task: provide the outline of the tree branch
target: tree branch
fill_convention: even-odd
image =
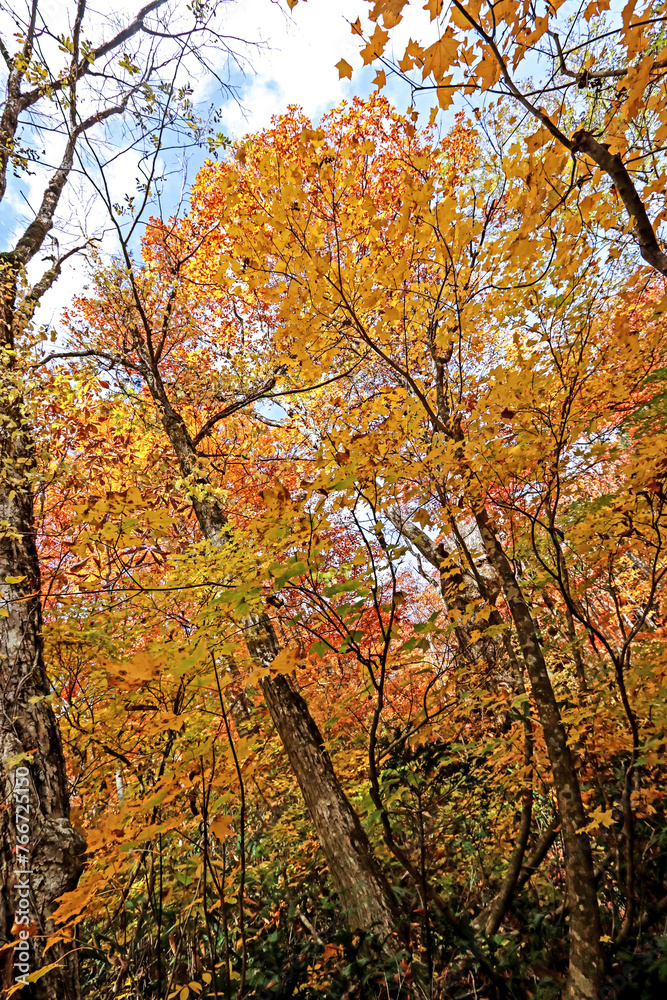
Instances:
[[[667,255],[660,247],[644,205],[619,154],[610,153],[607,144],[601,143],[587,130],[581,129],[574,133],[572,152],[581,152],[590,157],[612,180],[632,221],[642,257],[653,267],[667,277]]]
[[[264,397],[266,393],[276,385],[277,381],[277,374],[269,378],[259,389],[240,400],[230,404],[207,421],[196,435],[192,438],[192,444],[196,447],[201,440],[208,435],[216,424],[224,418],[254,402]]]
[[[71,257],[88,247],[95,240],[89,239],[85,244],[75,247],[56,260],[53,266],[44,272],[42,276],[33,286],[23,299],[16,311],[15,323],[18,318],[21,322],[26,323],[33,319],[34,313],[42,298],[61,274],[62,265]]]
[[[80,136],[94,125],[111,117],[124,112],[131,95],[137,88],[128,92],[120,103],[96,113],[79,123],[70,135],[59,167],[55,171],[44,193],[41,205],[35,217],[27,227],[12,253],[15,262],[24,265],[28,263],[40,249],[47,234],[52,226],[55,213],[62,193],[72,168],[76,144]]]
[[[144,19],[150,14],[165,4],[168,0],[155,0],[142,8],[130,24],[115,35],[110,41],[99,46],[92,51],[92,63],[88,58],[84,58],[79,61],[75,71],[75,81],[79,80],[89,72],[95,61],[113,51],[143,28]],[[19,111],[23,111],[34,104],[44,95],[43,87],[36,87],[20,96]],[[67,77],[49,82],[49,90],[52,92],[61,90],[72,83],[72,73]]]
[[[143,371],[140,367],[126,359],[122,358],[97,350],[85,350],[81,351],[71,351],[55,353],[50,354],[29,366],[35,369],[54,360],[58,360],[72,358],[95,357],[100,358],[107,361],[113,365],[131,369],[138,372]]]
[[[527,100],[513,81],[506,64],[494,40],[457,0],[453,0],[453,4],[466,19],[474,31],[490,48],[498,64],[505,84],[513,97],[562,145],[574,155],[578,152],[585,153],[611,178],[633,223],[641,254],[648,263],[662,274],[667,276],[667,256],[660,247],[644,206],[625,167],[619,154],[611,154],[606,144],[598,142],[590,132],[584,129],[576,131],[571,140],[552,122],[548,115]],[[551,32],[556,41],[561,71],[568,75],[572,72],[566,69],[559,39]]]

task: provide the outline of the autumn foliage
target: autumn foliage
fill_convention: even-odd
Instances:
[[[618,27],[629,80],[603,47],[564,93],[523,116],[502,102],[481,114],[457,111],[445,136],[399,113],[381,92],[343,104],[314,124],[295,106],[198,173],[187,215],[150,221],[139,253],[97,263],[89,292],[74,299],[65,316],[70,356],[35,362],[40,345],[26,345],[40,476],[36,497],[47,662],[69,770],[73,822],[87,841],[86,868],[77,888],[61,897],[50,940],[80,949],[82,991],[93,997],[180,997],[588,998],[618,995],[648,999],[664,990],[665,828],[667,432],[666,271],[622,189],[609,187],[603,152],[622,158],[645,141],[655,174],[644,202],[662,192],[663,45],[632,2]],[[539,44],[559,36],[526,4],[453,3],[451,21],[432,45],[411,41],[398,67],[431,82],[445,110],[455,90],[490,92]],[[407,4],[377,2],[361,50],[366,64],[380,57]],[[576,112],[596,79],[591,128],[576,138]],[[581,17],[590,27],[606,4],[592,4]]]

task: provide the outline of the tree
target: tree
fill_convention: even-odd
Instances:
[[[392,435],[399,468],[391,473],[390,454],[382,450],[385,480],[408,483],[414,475],[436,498],[453,526],[458,506],[477,527],[483,550],[500,586],[545,739],[562,827],[570,904],[570,968],[566,996],[595,996],[601,985],[604,966],[593,863],[581,776],[547,664],[538,623],[510,557],[498,517],[515,474],[510,463],[496,486],[487,476],[498,462],[482,443],[487,413],[498,414],[502,400],[511,416],[529,403],[511,404],[514,380],[504,369],[489,382],[485,364],[493,371],[490,352],[498,345],[534,383],[539,350],[525,362],[518,333],[515,351],[502,346],[501,332],[507,313],[530,329],[530,321],[516,310],[538,308],[536,292],[528,293],[522,306],[488,290],[516,291],[548,280],[554,287],[577,290],[572,320],[560,298],[544,294],[544,307],[557,317],[558,335],[543,335],[553,351],[538,391],[550,395],[548,379],[556,378],[556,397],[577,447],[592,447],[591,431],[568,424],[575,417],[568,395],[583,396],[600,328],[611,321],[607,303],[602,311],[593,308],[598,271],[588,237],[551,209],[549,227],[532,234],[530,272],[517,244],[514,220],[523,226],[523,185],[516,175],[487,179],[484,203],[477,190],[460,185],[407,134],[391,152],[382,136],[383,160],[371,146],[376,138],[359,104],[342,122],[314,131],[304,127],[297,137],[277,128],[249,147],[243,168],[219,167],[212,181],[229,214],[237,204],[244,225],[228,226],[220,248],[237,282],[249,270],[249,286],[275,304],[276,338],[283,337],[285,364],[294,354],[302,371],[317,363],[319,379],[369,356],[402,402],[393,412],[371,394],[365,418],[369,430],[336,428],[347,473],[359,478],[367,461],[352,440],[377,441],[372,426],[382,419],[385,439]],[[552,549],[553,572],[569,613],[590,629],[591,620],[570,596],[561,529],[553,519],[568,452],[562,430],[551,443],[548,436],[522,448],[521,467],[551,518],[546,527],[532,509],[533,533],[546,530],[546,538],[535,545],[540,563],[542,543]],[[658,322],[644,325],[640,351],[627,374],[629,395],[657,361]],[[429,444],[417,451],[424,471],[410,473],[401,444],[414,422]],[[637,725],[625,695],[623,653],[612,651],[610,639],[605,642],[614,663],[619,694],[636,741]],[[602,348],[596,363],[604,368],[618,348],[614,347]],[[587,422],[604,419],[598,402],[585,410]],[[614,328],[621,341],[628,313],[619,305],[621,320]],[[633,638],[644,627],[649,605],[644,604]],[[374,151],[378,170],[370,174],[365,157]],[[571,335],[581,313],[589,317],[578,335]],[[663,568],[654,563],[653,587],[662,579]]]
[[[491,996],[536,989],[582,995],[602,988],[602,943],[612,969],[661,915],[665,802],[660,784],[665,717],[655,709],[664,688],[664,425],[661,390],[665,358],[661,278],[634,273],[632,257],[605,258],[592,253],[599,230],[583,231],[548,193],[550,224],[522,238],[525,187],[522,174],[501,170],[480,130],[462,119],[439,145],[377,95],[330,112],[316,128],[295,108],[200,172],[187,218],[150,222],[138,265],[129,254],[96,274],[93,291],[71,310],[69,349],[36,363],[55,424],[49,455],[66,456],[77,440],[83,469],[73,474],[54,462],[44,532],[50,541],[48,570],[59,604],[48,607],[54,664],[61,661],[68,745],[95,856],[79,890],[65,896],[57,918],[65,927],[82,922],[99,964],[107,953],[115,971],[104,979],[105,996],[133,978],[173,990],[313,989],[314,995],[341,996],[356,987],[353,945],[332,913],[308,891],[321,866],[288,772],[305,784],[307,760],[363,826],[363,852],[387,872],[405,920],[403,964],[381,964],[358,989],[407,995],[470,992]],[[297,693],[274,723],[290,753],[290,769],[264,730],[256,688]],[[342,900],[347,889],[338,865],[345,839],[327,834],[316,802],[310,813]],[[87,381],[75,400],[62,391],[77,357]],[[597,207],[600,231],[620,210],[611,198]],[[346,949],[326,983],[317,977],[338,947]],[[244,688],[247,710],[227,712]],[[322,766],[323,736],[336,773]]]
[[[161,262],[171,280],[155,282],[152,268],[135,269],[126,242],[121,241],[124,267],[104,280],[104,298],[88,312],[86,328],[78,334],[82,353],[97,357],[118,375],[135,374],[146,387],[177,460],[179,471],[191,491],[192,504],[203,537],[214,546],[234,546],[233,528],[210,483],[206,460],[201,458],[196,447],[222,419],[267,397],[278,382],[282,370],[271,363],[270,343],[263,346],[261,361],[236,341],[238,324],[244,337],[246,321],[250,331],[256,316],[237,321],[230,303],[192,300],[197,293],[186,276],[189,261],[198,259],[209,229],[187,234],[183,226],[151,233],[147,257],[159,246]],[[393,938],[398,917],[389,884],[373,853],[367,837],[334,772],[319,729],[309,713],[306,702],[288,676],[270,674],[273,663],[280,658],[281,650],[267,607],[259,607],[240,618],[250,657],[261,673],[260,686],[302,792],[328,864],[352,926]],[[219,385],[231,401],[203,421],[198,433],[191,431],[170,397],[167,385],[179,382],[178,370],[189,353],[198,352],[206,342],[207,364],[215,364],[215,351],[237,352],[231,386]],[[217,328],[202,338],[202,322],[210,323],[211,306],[218,309]],[[189,390],[188,382],[180,381],[180,393]],[[253,381],[243,370],[249,364]],[[204,400],[207,410],[216,398]]]
[[[439,35],[430,45],[412,39],[398,65],[382,57],[392,32],[401,19],[409,0],[386,3],[379,0],[368,14],[377,27],[362,51],[365,66],[378,59],[408,82],[414,95],[424,91],[435,91],[441,108],[449,108],[456,95],[490,95],[494,102],[509,103],[523,120],[527,118],[538,126],[529,143],[530,154],[521,167],[528,187],[540,191],[538,206],[552,178],[558,177],[558,202],[578,205],[583,225],[596,226],[596,206],[603,196],[602,180],[605,174],[625,210],[625,221],[617,226],[617,246],[628,242],[627,223],[643,259],[660,274],[667,275],[667,264],[658,235],[663,219],[660,211],[652,224],[649,213],[663,189],[662,148],[665,125],[663,13],[660,5],[627,2],[612,20],[603,18],[611,4],[604,0],[581,4],[577,13],[565,20],[560,13],[562,2],[524,8],[455,0],[448,11],[440,0],[427,4],[431,20],[437,23]],[[534,225],[531,200],[527,202],[524,226]],[[533,63],[540,67],[541,79],[537,84],[530,80]],[[409,74],[415,68],[421,71],[421,81],[414,81]],[[353,33],[364,35],[359,19],[352,27]],[[378,83],[383,86],[387,75],[380,69]]]
[[[33,510],[37,466],[26,398],[30,391],[25,355],[31,344],[31,324],[40,301],[58,279],[68,258],[86,248],[74,245],[61,253],[57,239],[52,239],[51,265],[33,283],[28,277],[56,224],[65,185],[89,153],[99,157],[106,143],[100,126],[124,119],[135,122],[131,145],[164,133],[166,115],[175,126],[197,125],[189,108],[179,108],[174,85],[184,59],[207,40],[222,40],[211,25],[216,6],[199,6],[190,19],[176,25],[163,0],[152,0],[118,28],[115,16],[91,18],[84,0],[72,6],[68,36],[60,8],[45,10],[34,0],[21,9],[3,7],[3,18],[18,29],[0,44],[6,70],[5,93],[0,124],[0,198],[13,193],[11,178],[17,177],[16,196],[21,191],[22,175],[36,172],[45,179],[39,205],[13,243],[1,256],[0,331],[2,358],[2,537],[0,543],[0,570],[3,590],[1,679],[2,701],[1,755],[4,762],[1,865],[0,944],[3,948],[1,981],[4,987],[12,986],[15,970],[10,942],[26,936],[34,961],[19,962],[19,973],[30,973],[34,996],[75,996],[78,990],[75,957],[56,950],[48,957],[50,973],[42,979],[43,950],[57,896],[75,885],[82,869],[84,842],[70,823],[66,770],[56,721],[49,703],[49,687],[43,659],[40,573]],[[38,151],[44,144],[60,158],[53,164]],[[30,903],[19,908],[19,897]],[[101,40],[91,42],[89,31]]]

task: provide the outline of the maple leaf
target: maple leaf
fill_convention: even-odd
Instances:
[[[270,668],[271,672],[286,674],[292,674],[296,668],[299,659],[301,655],[301,651],[299,647],[286,647],[280,651],[271,664]]]
[[[487,90],[494,86],[500,77],[501,71],[499,64],[492,53],[484,56],[476,66],[476,72],[482,84],[483,89]]]
[[[459,42],[453,37],[453,33],[449,27],[441,38],[431,45],[423,54],[424,60],[422,75],[423,79],[432,74],[437,81],[441,81],[456,59],[458,54]]]
[[[336,65],[339,75],[339,79],[347,78],[350,79],[352,78],[352,67],[345,59],[341,58],[341,59]]]
[[[232,817],[226,815],[222,815],[209,822],[209,828],[217,838],[221,841],[233,833],[232,824]]]
[[[403,8],[408,4],[409,0],[376,0],[376,1],[369,15],[370,19],[375,22],[382,16],[386,28],[391,28],[397,25],[401,19]]]
[[[389,36],[388,32],[384,30],[378,25],[376,25],[374,32],[367,44],[361,51],[361,54],[365,65],[370,64],[374,58],[381,56]]]
[[[594,17],[610,9],[611,4],[611,0],[592,0],[587,6],[584,12],[584,19],[588,21]]]
[[[450,85],[453,78],[451,74],[443,78],[440,85],[437,90],[438,101],[441,109],[446,110],[451,106],[454,100],[455,90]]]
[[[442,12],[444,4],[444,0],[428,0],[423,9],[428,10],[430,14],[430,18],[432,21],[439,17]]]
[[[480,0],[468,0],[469,2],[460,4],[456,3],[452,3],[451,20],[456,26],[464,30],[470,30],[472,26],[471,22],[478,21],[481,4]]]

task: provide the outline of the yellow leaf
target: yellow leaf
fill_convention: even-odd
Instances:
[[[386,84],[386,74],[384,70],[378,70],[373,82],[378,89],[382,89]]]
[[[610,10],[610,0],[593,0],[588,5],[584,13],[584,19],[588,20],[604,11]]]
[[[456,26],[462,29],[469,30],[472,26],[470,21],[459,7],[453,5],[451,12],[451,20]],[[479,15],[480,5],[480,0],[474,0],[465,4],[461,4],[460,7],[463,7],[472,20],[476,21]]]
[[[226,815],[217,818],[210,822],[209,828],[219,840],[223,840],[233,832],[231,827],[232,821],[231,817]]]
[[[431,74],[440,82],[457,58],[458,52],[458,42],[454,39],[452,29],[448,28],[442,37],[424,52],[424,63],[422,74],[424,79]]]
[[[636,114],[644,100],[644,93],[650,80],[650,74],[655,62],[653,55],[649,55],[643,59],[639,66],[632,71],[629,75],[628,82],[628,94],[626,105],[629,117]]]
[[[294,647],[286,647],[280,651],[273,661],[270,668],[272,673],[292,673],[296,667],[300,652],[298,648]]]
[[[34,983],[53,970],[60,967],[60,962],[55,962],[50,964],[43,966],[38,970],[30,974],[26,978],[26,982],[30,983]],[[23,987],[24,983],[20,981],[9,990],[6,995],[8,998]]]
[[[439,17],[442,12],[443,6],[443,0],[427,0],[427,2],[422,9],[430,11],[430,20],[432,21]]]
[[[93,873],[85,878],[81,884],[70,892],[64,892],[58,899],[58,908],[52,916],[56,924],[63,924],[68,920],[79,915],[88,905],[93,897],[106,885],[107,880],[105,876],[98,873]]]
[[[25,580],[27,578],[24,576],[6,576],[6,583],[11,584],[17,584]]]
[[[9,617],[9,613],[6,609],[2,608],[0,608],[0,616],[7,618]]]
[[[614,824],[614,820],[612,810],[607,811],[603,812],[597,817],[601,826],[606,827],[610,827]]]
[[[161,665],[145,652],[141,651],[134,655],[131,660],[124,663],[117,663],[106,661],[100,661],[101,666],[106,670],[110,683],[126,687],[139,686],[157,677],[161,671]]]
[[[452,79],[452,75],[450,74],[442,80],[442,85],[438,87],[437,93],[439,104],[441,109],[446,110],[450,107],[454,99],[454,89],[448,86]]]
[[[548,30],[549,22],[549,17],[545,15],[545,16],[536,18],[534,30],[527,36],[525,43],[527,45],[534,45],[544,34]]]
[[[478,64],[477,71],[478,75],[481,79],[483,88],[488,89],[494,85],[498,80],[500,76],[500,67],[494,56],[491,55],[486,57]]]
[[[386,27],[391,28],[400,22],[402,15],[402,11],[408,2],[408,0],[377,0],[369,15],[371,20],[376,22],[381,16]]]
[[[635,14],[635,9],[637,4],[637,0],[631,0],[625,6],[622,13],[623,26],[626,33],[629,29]]]
[[[410,39],[404,53],[403,57],[399,62],[400,69],[404,72],[409,71],[415,65],[423,66],[423,59],[424,51],[423,47],[412,39]]]
[[[385,31],[377,24],[375,30],[366,46],[360,51],[365,65],[370,64],[376,58],[381,56],[389,36],[387,31]]]
[[[339,79],[346,77],[351,80],[352,74],[352,67],[345,59],[341,59],[336,65],[339,73]]]

